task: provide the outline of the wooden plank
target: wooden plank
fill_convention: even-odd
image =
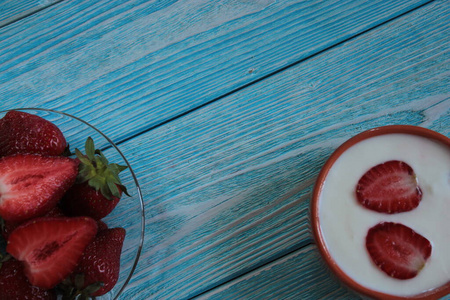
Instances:
[[[28,16],[42,9],[62,0],[47,0],[43,1],[35,0],[19,0],[21,1],[13,0],[0,0],[0,27],[4,26],[20,19]]]
[[[341,284],[325,266],[321,258],[315,245],[309,245],[274,262],[270,263],[242,276],[237,279],[227,283],[216,289],[195,298],[199,300],[204,299],[285,299],[361,299],[355,293],[349,290]]]
[[[344,300],[361,299],[359,295],[342,284],[329,269],[322,260],[315,245],[311,244],[282,258],[254,270],[219,287],[194,298],[197,300],[207,299],[211,300],[220,299],[285,299],[332,299],[336,300],[340,299]],[[450,295],[441,298],[441,300],[450,300]]]
[[[0,87],[1,109],[36,106],[64,111],[90,121],[96,126],[100,125],[117,142],[158,125],[285,67],[423,4],[428,0],[392,1],[339,0],[313,1],[288,0],[284,1],[267,0],[249,1],[226,0],[222,1],[194,0],[171,1],[123,0],[83,1],[62,1],[45,10],[0,29]],[[122,122],[121,130],[115,130],[118,118]]]
[[[141,183],[146,203],[146,233],[145,249],[133,279],[124,294],[125,299],[143,298],[160,299],[183,299],[193,297],[278,258],[282,255],[311,242],[308,218],[309,201],[314,181],[323,163],[340,143],[363,130],[388,124],[408,124],[427,127],[450,136],[450,95],[448,90],[450,66],[449,28],[450,4],[445,1],[440,1],[396,20],[340,46],[167,124],[120,145],[122,151],[128,155]],[[328,278],[318,283],[327,294],[334,290],[334,283]]]

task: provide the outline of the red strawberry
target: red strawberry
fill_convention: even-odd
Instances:
[[[53,290],[47,290],[32,286],[25,275],[22,263],[12,258],[8,260],[0,263],[0,299],[9,300],[20,300],[27,299],[34,300],[57,299]]]
[[[14,222],[26,220],[36,216],[40,216],[51,210],[56,205],[63,195],[75,182],[78,170],[77,167],[77,161],[66,157],[46,157],[38,155],[20,154],[19,155],[7,156],[0,159],[0,215],[4,220]]]
[[[58,127],[52,123],[38,116],[23,112],[17,111],[10,111],[0,120],[0,156],[4,156],[21,153],[48,155],[57,156],[62,154],[66,147],[66,141],[62,133]]]
[[[409,211],[417,207],[422,199],[422,192],[420,188],[415,174],[412,168],[407,163],[400,161],[389,161],[373,167],[362,176],[357,185],[356,190],[357,201],[367,208],[375,211],[390,214]]]
[[[25,222],[15,222],[5,221],[2,219],[0,219],[0,236],[1,234],[6,241],[9,237],[10,233],[16,228]],[[43,217],[64,217],[64,215],[61,209],[57,206],[55,206],[55,207],[45,214]]]
[[[24,263],[26,276],[33,285],[46,289],[51,289],[60,282],[75,269],[86,247],[92,240],[95,236],[97,232],[97,225],[95,220],[87,217],[79,217],[77,218],[40,218],[34,219],[16,228],[10,235],[6,250],[14,257]]]
[[[402,224],[389,222],[383,222],[369,229],[366,239],[366,247],[372,260],[380,269],[393,278],[402,279],[407,279],[415,277],[418,273],[425,265],[426,261],[430,257],[432,249],[431,243],[425,238],[410,228]]]
[[[22,223],[11,222],[5,221],[2,219],[0,219],[0,235],[6,240],[8,239],[11,232],[21,224]]]
[[[65,216],[62,211],[58,206],[56,206],[44,215],[46,217],[65,217]]]
[[[116,206],[120,199],[120,197],[112,197],[108,199],[99,191],[92,187],[86,182],[73,185],[64,196],[61,202],[62,207],[65,213],[70,216],[88,216],[97,220],[100,220],[110,213]]]
[[[88,138],[85,145],[86,155],[84,155],[76,148],[76,155],[80,162],[79,171],[77,182],[64,196],[61,202],[61,206],[64,212],[70,216],[88,216],[98,220],[106,216],[115,208],[121,197],[122,191],[128,195],[125,188],[121,183],[119,177],[119,173],[127,167],[116,164],[110,164],[106,158],[100,150],[96,150],[92,139]]]
[[[98,230],[99,232],[104,230],[108,229],[108,225],[104,222],[102,220],[98,220],[97,222]]]
[[[78,292],[87,296],[98,296],[103,295],[112,289],[118,280],[120,268],[120,257],[124,239],[126,234],[125,229],[121,228],[113,228],[99,231],[95,239],[87,246],[78,266],[72,276],[75,282],[81,286],[76,286]]]

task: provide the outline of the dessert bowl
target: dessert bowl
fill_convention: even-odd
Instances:
[[[442,134],[425,128],[407,125],[392,125],[372,129],[361,133],[351,138],[338,147],[324,165],[317,178],[311,203],[311,218],[313,234],[320,253],[327,265],[343,284],[367,298],[396,300],[415,299],[438,299],[450,293],[450,280],[449,276],[450,264],[450,236],[448,231],[450,208],[450,139]],[[382,222],[396,222],[405,224],[415,229],[430,239],[433,249],[429,259],[416,277],[409,279],[392,278],[381,270],[371,259],[366,249],[365,240],[369,228]],[[358,203],[355,188],[359,179],[372,166],[383,163],[390,160],[406,161],[414,170],[424,194],[419,205],[414,210],[395,213],[382,213],[370,210]]]
[[[120,261],[120,271],[118,280],[114,287],[109,292],[102,296],[96,297],[96,299],[118,299],[121,294],[130,280],[137,265],[142,248],[144,236],[144,211],[143,200],[141,192],[136,176],[124,155],[114,143],[104,134],[99,130],[87,122],[66,113],[46,109],[34,108],[21,108],[13,110],[20,111],[39,116],[55,124],[62,132],[72,152],[77,148],[84,152],[84,145],[87,137],[92,137],[95,142],[95,147],[102,150],[108,161],[128,167],[119,174],[122,183],[127,189],[129,196],[123,195],[114,210],[108,215],[103,220],[109,228],[120,227],[125,228],[126,234],[122,249]],[[2,118],[9,111],[0,111],[0,118]]]

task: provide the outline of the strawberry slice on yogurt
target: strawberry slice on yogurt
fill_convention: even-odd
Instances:
[[[400,223],[386,222],[382,222],[369,229],[366,239],[366,247],[369,254],[374,263],[383,271],[388,275],[394,278],[401,279],[409,279],[414,277],[422,270],[431,254],[432,248],[430,241],[407,226]]]
[[[422,191],[419,186],[418,181],[413,169],[406,162],[395,160],[391,160],[375,166],[366,172],[360,179],[356,187],[356,194],[358,202],[365,207],[378,212],[391,214],[410,211],[418,206],[422,198]]]

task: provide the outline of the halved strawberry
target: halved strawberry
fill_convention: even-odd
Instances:
[[[417,207],[422,199],[422,192],[418,184],[417,178],[412,168],[404,162],[393,160],[374,166],[361,177],[356,188],[357,201],[367,208],[375,211],[390,214],[409,211]]]
[[[15,154],[36,154],[57,156],[62,154],[66,147],[66,141],[60,129],[55,125],[39,116],[19,111],[9,111],[0,121],[0,156],[5,156]]]
[[[38,155],[24,154],[19,154],[0,158],[0,215],[4,220],[16,222],[25,220],[42,215],[51,210],[56,205],[63,195],[75,182],[78,170],[78,163],[76,160],[64,157],[46,157]]]
[[[40,218],[34,219],[18,227],[10,234],[6,250],[14,257],[24,263],[26,276],[33,285],[46,289],[50,289],[59,283],[75,269],[86,247],[92,240],[95,236],[97,232],[97,224],[95,220],[87,217],[79,217],[77,218]]]
[[[12,300],[35,299],[44,300],[57,299],[55,292],[52,290],[46,290],[31,285],[24,273],[24,269],[22,263],[11,257],[7,260],[2,262],[0,254],[0,299],[5,300]]]
[[[424,237],[405,225],[398,223],[382,222],[369,229],[366,239],[366,247],[369,254],[374,263],[384,272],[391,277],[399,279],[409,279],[415,277],[425,265],[426,261],[430,257],[432,250],[431,243]]]

